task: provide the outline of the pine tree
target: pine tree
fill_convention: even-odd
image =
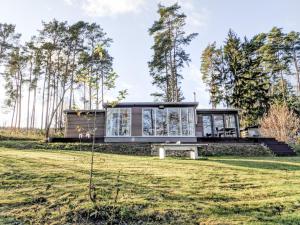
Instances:
[[[270,95],[277,101],[286,102],[288,98],[287,94],[288,82],[286,76],[290,74],[290,69],[289,65],[291,60],[288,53],[288,48],[286,40],[286,36],[280,28],[274,27],[268,34],[267,32],[267,37],[266,42],[263,48],[263,58],[264,64],[266,69],[270,75],[272,83],[271,91]]]
[[[181,7],[177,3],[166,8],[164,5],[159,5],[158,13],[160,17],[152,26],[149,30],[150,35],[154,37],[154,44],[152,47],[154,54],[151,61],[148,63],[151,75],[153,79],[153,84],[156,85],[161,92],[154,95],[162,98],[163,100],[171,102],[177,102],[183,100],[183,95],[180,87],[180,83],[183,78],[181,69],[190,62],[190,57],[184,49],[198,34],[194,33],[187,35],[184,30],[186,15],[180,12]]]
[[[8,56],[10,50],[14,49],[13,48],[17,43],[18,42],[21,35],[20,34],[15,32],[15,25],[3,23],[0,23],[0,65],[4,63],[6,60]]]
[[[208,90],[210,94],[210,101],[212,105],[212,108],[216,108],[218,104],[220,104],[224,99],[224,94],[223,96],[224,90],[223,79],[225,75],[225,71],[223,57],[223,52],[221,48],[217,48],[215,41],[213,44],[209,44],[205,49],[202,54],[201,59],[201,67],[202,79],[204,83],[208,86]]]
[[[300,96],[300,33],[298,32],[290,31],[286,36],[286,41],[288,53],[291,60],[291,64],[290,67],[291,67],[296,79],[296,85],[297,95]]]
[[[242,64],[242,44],[240,38],[230,29],[227,38],[225,41],[224,50],[224,59],[226,62],[227,72],[224,78],[224,83],[226,92],[225,99],[227,106],[231,106],[233,107],[240,108],[241,104],[239,100],[242,94],[241,92],[242,84],[243,65]]]

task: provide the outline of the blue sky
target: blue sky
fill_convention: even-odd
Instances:
[[[294,30],[300,32],[300,0],[251,0],[246,1],[238,0],[144,0],[2,0],[0,10],[0,22],[16,24],[17,31],[23,34],[23,39],[27,40],[41,28],[41,21],[48,21],[54,18],[68,21],[70,24],[79,20],[95,22],[101,25],[114,42],[111,48],[111,53],[114,58],[114,68],[120,77],[118,84],[119,89],[127,88],[129,93],[126,101],[152,101],[150,94],[156,89],[152,87],[147,65],[152,53],[150,49],[153,40],[148,34],[148,29],[157,17],[157,3],[169,4],[178,2],[188,17],[186,31],[191,32],[199,32],[198,36],[187,49],[191,56],[192,61],[189,67],[183,70],[184,79],[182,84],[185,97],[187,101],[193,101],[193,92],[196,92],[200,107],[209,107],[209,98],[205,87],[201,81],[200,66],[200,59],[201,53],[207,44],[216,41],[219,45],[223,42],[230,27],[241,36],[251,36],[259,32],[267,32],[274,26],[282,27],[286,31]],[[9,116],[0,111],[0,127]],[[4,97],[4,92],[1,86],[0,91],[0,105],[2,105]]]

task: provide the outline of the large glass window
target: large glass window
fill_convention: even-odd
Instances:
[[[212,135],[212,125],[211,116],[209,115],[203,115],[203,135],[206,137],[211,137]]]
[[[166,108],[162,109],[156,108],[145,108],[143,111],[143,135],[146,136],[194,136],[195,134],[194,108]]]
[[[169,132],[169,136],[177,136],[181,135],[180,122],[180,110],[177,108],[172,108],[168,109],[168,116]]]
[[[223,115],[213,115],[214,133],[214,135],[218,137],[224,137],[225,134],[224,125]]]
[[[230,137],[236,137],[237,135],[236,122],[235,115],[225,115],[225,136]]]
[[[156,109],[156,135],[159,136],[166,136],[168,135],[168,131],[167,116],[167,109]]]
[[[130,136],[131,132],[131,110],[127,108],[110,108],[108,109],[107,110],[107,124],[106,135],[109,136]]]
[[[182,135],[185,136],[189,136],[193,134],[194,134],[194,112],[192,108],[182,108],[181,111],[181,119]]]
[[[144,109],[143,112],[143,135],[148,136],[154,135],[154,131],[155,119],[154,109]]]

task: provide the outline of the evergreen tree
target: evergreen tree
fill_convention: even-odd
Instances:
[[[242,55],[242,44],[240,38],[230,29],[224,46],[224,59],[226,62],[227,72],[223,82],[225,86],[226,91],[225,100],[228,106],[239,108],[241,103],[238,99],[242,96],[241,90],[243,83],[241,79],[243,74]]]
[[[16,44],[18,44],[15,42],[18,42],[21,35],[15,32],[15,25],[4,23],[0,23],[0,65],[5,62],[8,56],[9,52],[10,49],[11,51]]]
[[[12,111],[12,119],[11,126],[19,128],[23,119],[27,128],[37,128],[36,119],[38,115],[41,119],[40,128],[45,131],[45,136],[48,137],[51,126],[55,131],[63,129],[63,111],[66,107],[65,103],[69,100],[69,108],[75,107],[75,103],[82,104],[79,98],[82,94],[82,92],[86,87],[86,96],[82,105],[88,109],[94,108],[98,109],[104,101],[104,90],[110,90],[115,88],[115,82],[118,76],[112,69],[113,62],[113,58],[109,53],[109,48],[112,41],[98,24],[80,21],[70,25],[65,22],[54,20],[46,23],[44,22],[37,36],[33,36],[29,42],[26,42],[23,47],[18,41],[19,35],[15,33],[15,27],[12,25],[0,24],[0,41],[1,59],[5,64],[4,78],[6,94],[5,105],[7,109]],[[38,112],[36,105],[41,105],[41,112]],[[86,81],[81,80],[84,74]],[[25,105],[28,111],[24,113]],[[120,94],[126,95],[125,91]],[[26,99],[26,104],[24,104],[24,99]],[[26,93],[26,98],[23,97]]]
[[[184,49],[197,35],[196,33],[186,35],[184,30],[186,15],[180,11],[181,8],[177,3],[166,8],[164,5],[159,5],[158,13],[160,17],[152,26],[149,30],[150,35],[154,37],[154,44],[152,48],[154,52],[152,59],[149,63],[150,74],[153,79],[153,84],[159,88],[161,92],[154,95],[161,97],[164,101],[173,102],[179,102],[184,98],[180,87],[180,83],[183,78],[183,76],[181,72],[182,68],[190,62],[190,58]]]
[[[282,102],[286,102],[288,98],[288,85],[289,87],[288,81],[286,77],[290,72],[290,68],[289,66],[291,58],[289,57],[288,48],[286,40],[286,36],[280,28],[274,27],[268,34],[267,32],[266,42],[262,50],[263,54],[263,58],[262,58],[265,68],[268,72],[271,78],[272,85],[270,90],[270,94],[274,99],[274,100]]]
[[[290,65],[292,72],[293,75],[294,73],[296,80],[296,85],[297,95],[300,96],[300,34],[299,32],[291,31],[286,36],[287,48],[290,59],[291,65]]]
[[[201,69],[202,79],[204,83],[208,86],[208,90],[210,94],[210,101],[212,105],[212,108],[216,108],[218,104],[219,104],[224,100],[224,96],[223,94],[225,90],[224,91],[223,79],[225,75],[225,70],[224,66],[223,53],[222,49],[216,47],[216,43],[214,42],[213,44],[209,44],[205,49],[202,54],[201,59]]]

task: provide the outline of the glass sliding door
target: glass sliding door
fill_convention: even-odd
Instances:
[[[127,108],[110,108],[108,109],[107,109],[106,136],[130,136],[131,134],[131,110]]]

